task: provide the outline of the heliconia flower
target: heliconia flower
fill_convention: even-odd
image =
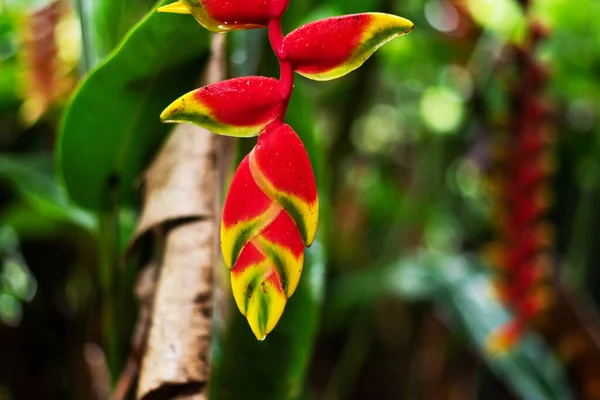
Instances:
[[[338,78],[358,68],[381,46],[387,42],[414,29],[414,24],[409,20],[393,15],[382,13],[364,13],[323,19],[301,26],[286,36],[284,40],[285,57],[299,74],[314,80],[323,81]]]
[[[516,150],[516,157],[524,159],[528,158],[532,156],[536,156],[550,145],[553,141],[551,136],[547,129],[529,129],[522,135],[522,139],[518,145],[519,146]]]
[[[531,156],[528,163],[522,162],[523,166],[519,168],[519,175],[515,176],[515,180],[512,184],[514,192],[519,193],[546,181],[553,172],[554,166],[551,157],[547,154],[540,152],[533,156]]]
[[[318,201],[314,176],[306,150],[296,133],[287,125],[276,122],[266,128],[260,135],[256,146],[240,165],[234,176],[224,207],[221,231],[221,244],[225,263],[231,270],[231,280],[234,297],[239,309],[247,318],[256,337],[261,340],[274,328],[282,314],[287,300],[294,293],[299,281],[304,261],[304,247],[311,244],[315,236],[318,217]]]
[[[187,122],[196,124],[218,134],[239,137],[250,137],[256,135],[269,124],[281,115],[284,110],[284,103],[278,88],[278,81],[272,78],[252,76],[250,77],[236,78],[209,85],[185,94],[168,106],[162,113],[160,117],[163,122]]]
[[[491,243],[484,251],[484,258],[501,272],[507,274],[511,274],[530,260],[532,256],[544,250],[551,244],[553,236],[551,227],[547,223],[539,222],[536,225],[528,229],[523,229],[516,240],[513,238],[508,244],[501,241]]]
[[[513,47],[513,55],[516,61],[516,71],[521,83],[511,92],[512,117],[506,131],[509,136],[502,136],[503,150],[496,159],[503,178],[496,179],[494,214],[498,236],[497,240],[486,252],[487,259],[497,270],[495,285],[497,297],[515,314],[513,319],[490,334],[487,343],[489,352],[498,353],[508,351],[516,345],[527,329],[541,321],[539,317],[551,305],[554,296],[548,279],[551,262],[552,230],[545,220],[545,214],[551,203],[547,181],[552,173],[554,164],[548,148],[552,140],[547,123],[547,117],[550,110],[540,95],[542,87],[547,78],[546,68],[534,59],[536,39],[529,36],[526,47]]]
[[[510,277],[505,276],[500,278],[493,283],[495,287],[497,296],[504,304],[512,304],[513,300],[523,298],[538,282],[542,282],[542,278],[547,277],[550,267],[550,262],[547,256],[543,255],[539,255],[521,265],[518,270],[512,273]]]
[[[158,12],[166,12],[184,14],[192,14],[201,25],[210,30],[216,32],[225,32],[233,30],[238,30],[258,28],[267,26],[270,18],[280,18],[287,7],[289,0],[180,0],[175,2],[158,8]]]
[[[548,208],[549,202],[547,191],[544,187],[539,189],[533,190],[530,196],[516,199],[512,211],[512,226],[515,231],[518,231],[526,228],[536,221]]]
[[[261,341],[272,331],[283,313],[287,300],[297,288],[303,267],[305,246],[310,246],[315,238],[318,220],[318,201],[315,179],[306,150],[297,134],[283,120],[293,88],[293,70],[312,79],[325,80],[337,78],[359,67],[378,48],[386,42],[413,29],[412,22],[392,15],[377,13],[351,15],[319,21],[300,27],[284,38],[281,27],[281,18],[290,0],[181,0],[161,7],[157,11],[193,15],[204,27],[216,32],[268,26],[270,43],[280,64],[280,80],[256,76],[233,79],[207,86],[185,94],[167,107],[160,116],[163,122],[186,122],[198,125],[218,134],[240,137],[259,136],[255,147],[243,160],[235,173],[224,206],[221,230],[221,244],[224,261],[231,272],[231,283],[236,305],[246,317],[255,336]]]

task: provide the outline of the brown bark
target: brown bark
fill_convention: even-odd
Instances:
[[[215,226],[214,217],[179,225],[166,234],[165,252],[158,282],[152,319],[146,351],[143,359],[137,398],[144,399],[164,399],[168,398],[205,399],[210,370],[210,338],[212,323],[212,268],[214,261],[214,246]]]
[[[217,161],[219,157],[219,140],[210,132],[192,125],[183,124],[176,126],[167,142],[145,176],[145,204],[136,232],[136,239],[152,230],[162,251],[151,313],[151,320],[141,364],[137,395],[137,399],[206,399],[210,372],[210,351],[213,304],[213,268],[219,258],[217,250],[219,221],[218,214],[220,185]],[[223,35],[214,35],[212,56],[207,69],[207,83],[223,80]]]

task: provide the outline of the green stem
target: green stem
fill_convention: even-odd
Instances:
[[[81,27],[82,47],[82,56],[81,67],[82,73],[86,73],[96,66],[98,63],[98,54],[94,32],[93,9],[93,3],[88,0],[76,0],[75,5],[76,11],[79,17]]]
[[[109,369],[113,378],[116,378],[121,367],[121,352],[119,340],[119,322],[116,304],[116,287],[115,273],[118,269],[119,259],[118,209],[113,206],[110,211],[104,212],[99,215],[99,239],[100,255],[99,276],[100,296],[103,343]]]
[[[353,389],[352,385],[356,380],[368,354],[373,341],[373,334],[370,329],[367,319],[367,309],[361,309],[358,313],[344,346],[342,354],[339,361],[334,370],[331,378],[325,390],[323,397],[326,400],[336,400],[348,398]]]

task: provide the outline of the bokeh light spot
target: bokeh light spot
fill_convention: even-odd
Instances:
[[[443,0],[430,0],[425,5],[425,15],[428,22],[436,29],[442,32],[450,32],[454,31],[459,27],[460,17],[455,7],[450,2]]]
[[[419,108],[422,121],[428,129],[436,133],[445,134],[450,133],[456,130],[462,122],[464,115],[464,105],[460,95],[455,91],[446,87],[430,87],[422,95]]]

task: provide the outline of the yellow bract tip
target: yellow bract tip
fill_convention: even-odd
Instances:
[[[165,108],[160,115],[161,122],[171,123],[176,122],[194,122],[191,118],[194,116],[203,115],[207,115],[207,111],[205,107],[194,99],[194,95],[195,91],[192,91],[178,98]]]
[[[157,11],[160,12],[170,13],[183,14],[191,14],[191,11],[186,4],[181,1],[177,1],[177,2],[166,5],[158,8]]]

